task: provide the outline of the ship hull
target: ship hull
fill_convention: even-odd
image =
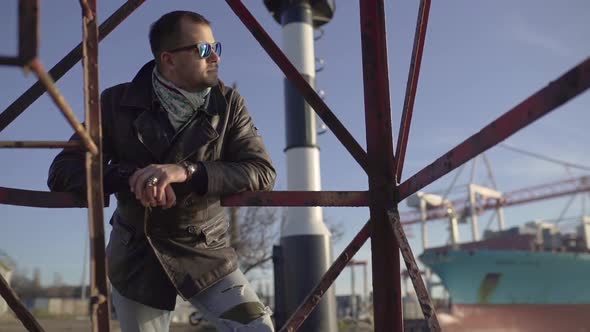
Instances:
[[[450,315],[442,314],[441,320],[443,331],[448,332],[572,332],[590,332],[590,304],[570,305],[543,305],[521,304],[487,305],[455,304],[452,309]]]
[[[434,248],[425,251],[420,257],[421,261],[437,274],[450,295],[452,305],[449,313],[443,316],[444,331],[502,331],[513,332],[546,331],[575,332],[590,331],[590,253],[549,252],[537,252],[513,250],[465,249],[458,250]]]

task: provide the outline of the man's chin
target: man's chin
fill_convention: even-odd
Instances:
[[[218,85],[219,83],[219,79],[216,75],[214,78],[211,78],[206,81],[206,85],[209,87],[213,87]]]

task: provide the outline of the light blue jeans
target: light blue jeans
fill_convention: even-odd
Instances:
[[[206,320],[212,323],[221,332],[274,332],[270,309],[263,305],[242,272],[238,269],[221,280],[189,300],[192,305],[196,307]],[[124,297],[113,287],[112,292],[113,303],[116,310],[122,332],[168,332],[171,318],[171,312],[147,306]]]

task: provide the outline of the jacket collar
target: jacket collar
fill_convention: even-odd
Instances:
[[[156,62],[152,60],[142,66],[142,67],[130,83],[121,100],[121,106],[126,107],[138,108],[146,110],[153,110],[158,108],[153,105],[160,103],[153,89],[152,80],[152,73]],[[225,108],[214,107],[222,105],[210,105],[209,101],[215,92],[219,92],[215,99],[219,98],[223,99],[223,104],[228,105],[221,91],[226,90],[223,83],[220,79],[218,85],[212,88],[206,101],[204,111],[211,116],[216,115],[218,111]]]
[[[188,123],[181,127],[175,135],[170,133],[170,125],[165,112],[161,108],[152,86],[151,76],[155,63],[152,61],[144,65],[132,81],[121,100],[121,106],[125,107],[138,108],[143,110],[134,121],[134,125],[138,139],[151,153],[158,162],[179,162],[188,158],[194,154],[205,145],[217,139],[220,135],[219,120],[219,115],[226,111],[228,105],[223,92],[226,90],[222,82],[212,88],[205,104],[200,110]]]

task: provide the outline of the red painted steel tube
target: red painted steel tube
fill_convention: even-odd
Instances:
[[[18,10],[19,14],[18,47],[18,55],[14,56],[0,56],[0,65],[24,66],[36,57],[38,46],[38,0],[19,0],[19,6]]]
[[[80,208],[85,206],[85,203],[79,201],[70,193],[47,192],[19,189],[14,188],[0,187],[0,204],[21,206],[45,208],[71,208],[76,207]]]
[[[364,170],[367,171],[367,156],[364,150],[339,120],[315,91],[292,64],[285,55],[240,0],[225,0],[234,12],[257,40],[285,75],[300,92],[307,102],[330,129]]]
[[[0,56],[0,65],[18,66],[22,66],[23,65],[22,62],[19,57],[13,56]]]
[[[0,141],[0,148],[61,148],[80,149],[85,148],[77,142],[61,141]]]
[[[24,304],[19,300],[17,295],[9,286],[6,280],[5,280],[0,273],[0,296],[5,299],[8,305],[27,330],[33,332],[44,332],[44,330],[32,314],[28,310]]]
[[[222,205],[227,206],[342,206],[351,207],[368,206],[368,197],[367,192],[362,191],[358,192],[323,192],[280,191],[264,193],[250,192],[227,196],[222,198]],[[51,208],[65,208],[86,207],[85,203],[79,202],[72,194],[67,193],[36,191],[12,188],[0,187],[0,204],[34,207]]]
[[[368,206],[368,192],[364,191],[274,191],[270,192],[248,192],[222,197],[221,202],[223,206],[289,206],[293,207],[298,206],[350,206],[354,207],[363,206]]]
[[[467,139],[401,184],[399,190],[399,200],[402,200],[433,182],[484,151],[504,140],[513,134],[585,91],[590,87],[590,57],[567,72],[544,88],[535,93],[472,136]]]
[[[397,147],[395,151],[396,156],[396,160],[394,172],[396,175],[396,185],[401,179],[409,134],[411,126],[411,121],[421,65],[422,57],[428,22],[431,0],[421,0],[419,10],[416,26],[413,49],[407,83],[403,110],[397,142]]]
[[[368,221],[334,262],[316,286],[305,299],[292,316],[288,320],[280,331],[283,332],[289,332],[296,331],[303,323],[320,301],[322,297],[349,262],[364,244],[368,238],[370,233],[369,222]]]
[[[26,91],[10,105],[0,114],[0,132],[4,129],[21,114],[47,90],[41,81],[38,81]],[[99,29],[99,37],[101,41],[109,34],[123,21],[141,5],[146,1],[144,0],[128,0],[103,23]],[[80,43],[55,65],[49,72],[52,78],[57,81],[81,59],[82,55],[82,44]],[[0,64],[3,64],[1,56],[0,58]]]
[[[360,0],[360,14],[365,113],[369,176],[370,216],[373,280],[374,323],[376,331],[403,331],[403,319],[402,314],[399,245],[390,226],[387,210],[395,206],[394,187],[394,163],[388,73],[384,7],[384,0]]]
[[[37,56],[39,28],[38,9],[39,9],[38,0],[19,0],[19,56],[22,66],[33,60]]]
[[[441,328],[436,315],[435,309],[423,280],[412,251],[402,226],[397,208],[387,210],[390,223],[400,247],[400,251],[404,260],[408,274],[411,280],[423,313],[424,317],[428,324],[430,331],[436,332],[440,332]]]
[[[100,100],[98,73],[98,53],[99,35],[96,15],[97,7],[97,0],[79,0],[83,9],[83,39],[82,43],[83,59],[85,110],[86,124],[91,138],[98,147],[98,154],[86,153],[86,171],[87,193],[90,239],[91,302],[92,332],[108,332],[110,328],[110,318],[108,286],[107,282],[104,225],[103,205],[104,205],[102,164],[102,138]]]
[[[56,87],[53,80],[45,70],[42,64],[38,59],[34,59],[29,65],[32,70],[33,70],[40,80],[46,87],[52,99],[58,108],[62,113],[68,122],[80,137],[81,140],[90,153],[94,154],[98,154],[98,148],[91,138],[82,124],[77,119],[71,108],[63,96]]]

